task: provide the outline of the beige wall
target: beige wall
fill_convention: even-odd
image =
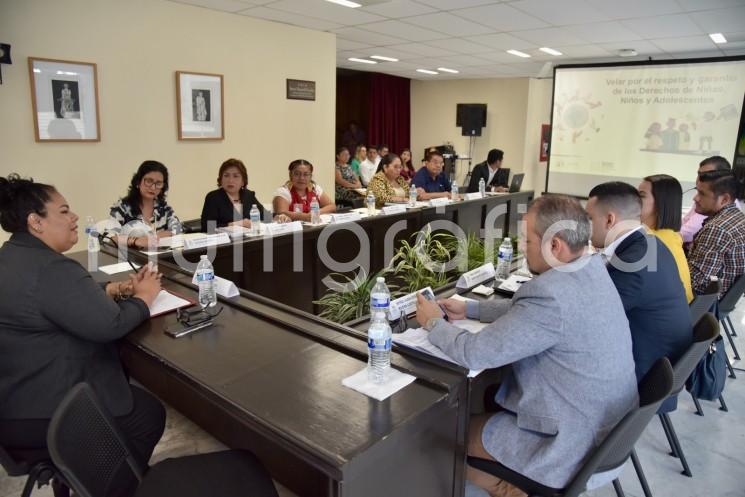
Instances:
[[[182,219],[199,217],[205,193],[214,188],[219,164],[228,157],[239,157],[248,165],[249,186],[265,204],[270,204],[272,192],[285,180],[288,161],[302,156],[316,165],[316,178],[327,190],[333,187],[333,165],[335,98],[335,35],[159,0],[0,0],[0,34],[3,42],[12,43],[14,65],[2,67],[4,84],[0,87],[0,151],[0,175],[16,172],[57,186],[80,216],[108,217],[108,207],[124,193],[133,172],[145,158],[165,162],[171,174],[169,201]],[[94,62],[98,65],[99,102],[102,140],[98,143],[35,143],[34,138],[27,56]],[[224,74],[225,140],[216,142],[182,142],[177,140],[175,82],[175,70]],[[313,80],[317,83],[316,102],[285,100],[285,78]],[[0,242],[7,237],[1,231]]]
[[[482,137],[475,137],[473,165],[485,160],[489,148],[501,148],[505,153],[504,165],[513,171],[526,173],[523,189],[541,190],[545,176],[545,162],[542,177],[538,163],[540,124],[549,122],[550,113],[551,81],[522,78],[500,79],[430,81],[411,81],[411,125],[412,133],[411,140],[415,158],[419,161],[425,147],[451,141],[460,155],[468,155],[469,138],[461,136],[461,129],[455,125],[457,103],[487,103],[487,127],[482,130]],[[468,167],[466,162],[459,162],[457,178],[462,185]]]

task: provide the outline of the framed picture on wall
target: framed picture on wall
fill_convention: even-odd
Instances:
[[[178,134],[179,140],[224,140],[223,87],[223,76],[219,74],[199,73],[176,71],[177,112]]]
[[[28,57],[35,136],[36,142],[100,142],[100,133],[97,76],[97,65],[92,63]]]

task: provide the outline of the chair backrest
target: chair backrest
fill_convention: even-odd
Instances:
[[[48,449],[53,461],[71,485],[75,492],[82,497],[106,497],[116,490],[120,493],[123,486],[134,488],[141,481],[145,469],[137,462],[125,439],[121,434],[110,416],[99,402],[90,386],[86,383],[79,383],[70,390],[55,411],[49,426],[47,434]]]
[[[673,382],[672,393],[676,394],[681,391],[686,381],[698,364],[712,342],[716,339],[719,334],[719,324],[715,317],[710,313],[705,313],[694,326],[693,333],[693,343],[679,359],[673,367]]]
[[[744,274],[737,277],[730,287],[721,299],[719,303],[719,311],[722,313],[727,313],[732,312],[745,291],[745,274]]]
[[[617,468],[626,461],[639,438],[663,401],[668,397],[672,389],[673,381],[673,370],[668,359],[664,357],[655,362],[639,384],[640,406],[630,410],[614,428],[606,438],[590,456],[563,492],[563,497],[576,497],[585,491],[587,481],[593,474]]]
[[[717,279],[710,282],[707,286],[704,293],[695,297],[693,301],[689,304],[689,308],[691,316],[691,323],[697,323],[706,312],[708,312],[718,299],[721,288],[721,281]]]

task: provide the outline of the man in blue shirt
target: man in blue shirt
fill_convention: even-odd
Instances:
[[[429,158],[424,167],[420,168],[416,173],[412,179],[412,185],[416,187],[419,200],[428,200],[436,198],[450,198],[451,185],[450,181],[443,171],[444,161],[442,154],[433,150],[429,155]]]

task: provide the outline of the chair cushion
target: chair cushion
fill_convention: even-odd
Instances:
[[[277,497],[277,493],[269,474],[257,458],[251,452],[239,450],[229,450],[220,452],[188,456],[164,460],[150,468],[134,495],[138,497],[206,497],[210,496],[229,497],[235,496],[268,497]]]

